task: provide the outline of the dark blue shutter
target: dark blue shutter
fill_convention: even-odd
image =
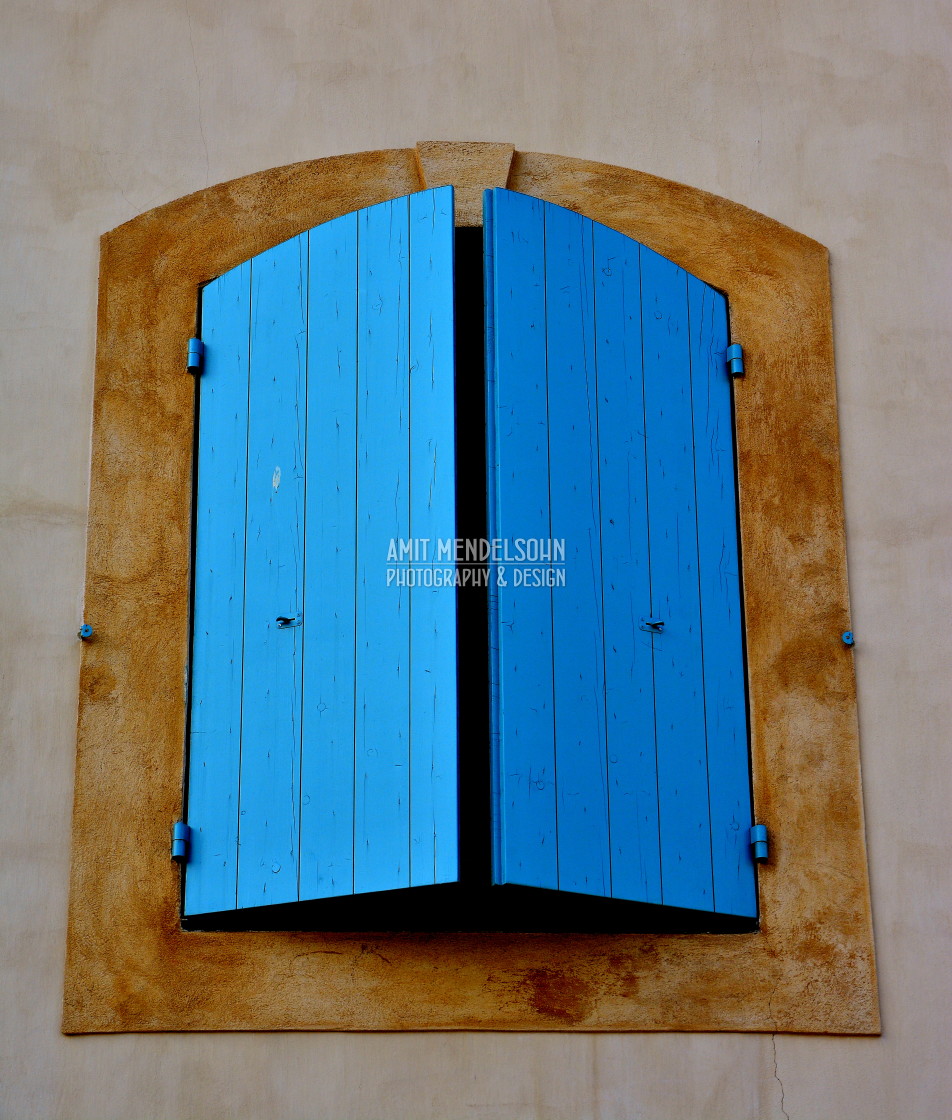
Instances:
[[[486,193],[490,536],[502,540],[537,538],[565,542],[564,586],[517,586],[522,563],[494,568],[490,601],[493,744],[495,881],[739,915],[756,916],[755,878],[748,844],[751,816],[730,386],[724,355],[728,342],[726,301],[721,294],[630,238],[555,205],[503,190]]]
[[[201,296],[205,362],[199,397],[188,816],[193,842],[186,877],[186,915],[454,881],[458,878],[456,743],[456,619],[453,587],[388,585],[392,540],[453,538],[455,531],[452,188],[447,187],[384,203],[329,222],[261,254],[209,284]]]

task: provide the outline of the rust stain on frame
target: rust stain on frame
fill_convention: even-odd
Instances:
[[[849,623],[827,252],[811,239],[729,201],[636,171],[493,144],[425,143],[414,149],[360,153],[277,168],[204,190],[152,210],[102,238],[86,611],[97,623],[97,640],[83,646],[63,1030],[69,1033],[182,1030],[704,1030],[878,1034],[879,1019],[862,809],[854,676],[851,655],[838,639]],[[647,244],[729,295],[733,337],[744,342],[748,376],[736,384],[736,415],[756,817],[772,827],[772,860],[760,870],[761,931],[742,935],[691,935],[196,933],[179,928],[179,870],[168,858],[169,828],[180,812],[185,714],[182,685],[188,646],[190,494],[194,384],[182,361],[184,341],[195,331],[197,286],[270,246],[343,213],[436,184],[454,182],[464,202],[457,224],[478,224],[481,187],[503,185],[577,210]]]

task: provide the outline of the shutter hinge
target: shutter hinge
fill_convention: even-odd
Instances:
[[[753,857],[756,862],[765,862],[768,858],[768,833],[767,826],[763,824],[754,824],[750,830],[750,842],[753,849]]]
[[[726,359],[728,363],[730,376],[734,377],[743,376],[745,371],[743,356],[743,349],[741,344],[736,343],[728,346],[726,353]]]
[[[187,358],[187,370],[193,373],[197,373],[201,370],[204,347],[203,342],[197,336],[189,339],[188,343]]]
[[[191,828],[183,821],[178,821],[173,824],[172,832],[171,859],[176,861],[187,862],[189,855]]]

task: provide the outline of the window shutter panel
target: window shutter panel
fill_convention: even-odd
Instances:
[[[491,582],[495,881],[740,915],[756,915],[753,867],[746,844],[750,805],[729,377],[724,364],[727,324],[725,298],[643,245],[557,206],[501,190],[486,193],[490,537],[565,539],[565,586],[517,588],[504,567]]]
[[[208,285],[201,296],[206,364],[200,387],[188,816],[195,841],[186,874],[186,915],[453,881],[458,877],[457,832],[455,591],[445,588],[387,585],[391,540],[455,535],[452,187],[388,202],[342,217],[271,249]]]

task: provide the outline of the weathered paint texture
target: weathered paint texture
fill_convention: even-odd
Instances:
[[[499,146],[433,145],[324,159],[256,174],[180,199],[119,227],[102,239],[86,614],[96,620],[97,638],[83,649],[74,824],[74,852],[64,1029],[69,1032],[190,1029],[725,1030],[876,1033],[879,1027],[864,839],[852,654],[839,640],[849,623],[827,252],[816,242],[729,201],[643,173],[559,156],[515,152],[506,185],[578,211],[643,243],[729,295],[732,337],[745,342],[747,377],[735,389],[756,817],[772,828],[772,858],[760,873],[761,930],[748,935],[331,935],[312,933],[183,933],[178,924],[178,872],[168,859],[168,829],[180,810],[186,652],[193,392],[182,349],[194,329],[197,285],[278,242],[342,213],[428,186],[419,169],[465,167],[468,187],[486,157],[485,186],[499,185]]]

